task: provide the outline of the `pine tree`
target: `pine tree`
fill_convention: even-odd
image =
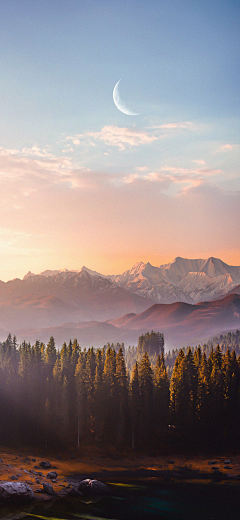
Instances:
[[[117,397],[118,421],[117,430],[116,445],[121,445],[123,441],[125,431],[128,417],[128,381],[127,377],[125,361],[122,346],[120,346],[118,353],[116,357],[116,389]]]
[[[138,444],[139,423],[140,405],[140,389],[139,380],[138,367],[138,363],[136,362],[134,367],[132,371],[130,387],[130,405],[131,423],[132,429],[131,427],[132,436],[131,434],[132,444],[133,449],[137,443]]]
[[[165,365],[164,354],[158,356],[154,372],[154,415],[155,431],[162,432],[166,429],[168,421],[169,399],[169,380],[166,369]]]
[[[140,444],[145,445],[151,441],[152,428],[153,420],[153,373],[149,359],[148,353],[146,351],[141,360],[139,367],[139,374],[140,396]]]

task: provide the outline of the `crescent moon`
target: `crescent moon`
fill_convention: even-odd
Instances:
[[[113,90],[113,100],[116,107],[122,112],[127,115],[132,115],[137,116],[135,115],[140,115],[140,113],[136,113],[127,108],[125,104],[122,101],[120,97],[119,88],[119,84],[121,80],[121,78],[116,84]]]

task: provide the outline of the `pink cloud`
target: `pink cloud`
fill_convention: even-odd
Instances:
[[[221,145],[215,152],[215,153],[220,152],[227,152],[235,150],[233,149],[237,149],[239,148],[239,144],[224,144],[226,145]]]

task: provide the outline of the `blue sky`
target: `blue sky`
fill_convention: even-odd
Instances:
[[[240,3],[231,1],[174,1],[112,0],[100,1],[46,0],[24,1],[2,0],[0,4],[0,42],[2,51],[0,89],[0,179],[3,202],[1,211],[1,248],[0,279],[23,275],[29,269],[37,271],[49,268],[80,268],[83,264],[106,273],[118,272],[141,260],[158,264],[168,262],[176,256],[221,256],[225,261],[240,264],[239,230],[239,169],[240,147],[239,137],[240,23]],[[117,109],[112,100],[113,87],[121,77],[120,92],[123,102],[134,111],[140,112],[140,116],[127,116]],[[151,210],[151,218],[142,211],[143,205]],[[112,219],[106,217],[104,207],[109,207]],[[46,204],[51,193],[52,206]]]

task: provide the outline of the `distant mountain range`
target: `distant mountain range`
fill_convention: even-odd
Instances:
[[[136,342],[139,333],[152,329],[157,329],[165,332],[167,344],[175,345],[177,336],[188,341],[194,336],[197,343],[203,336],[203,329],[208,334],[214,334],[231,327],[239,328],[239,297],[233,295],[240,295],[240,267],[229,266],[220,260],[212,257],[206,260],[199,259],[191,260],[178,257],[171,263],[157,267],[142,263],[135,264],[133,268],[120,275],[106,276],[84,267],[78,271],[45,271],[36,275],[29,272],[22,280],[15,279],[5,283],[0,281],[0,340],[10,331],[17,334],[19,338],[34,341],[38,338],[45,340],[55,333],[60,342],[77,336],[84,346],[110,341]]]

